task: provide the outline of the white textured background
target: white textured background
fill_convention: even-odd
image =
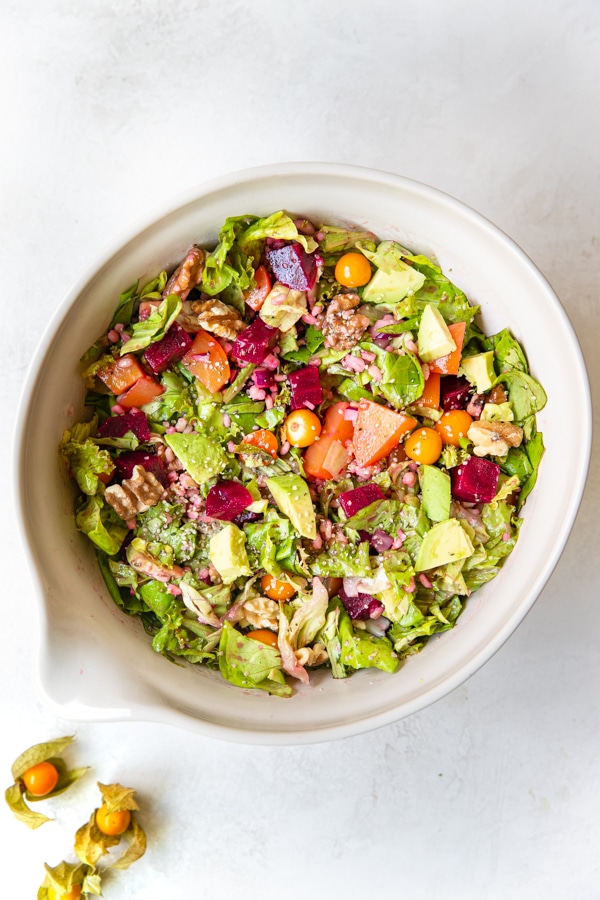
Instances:
[[[203,178],[250,165],[297,159],[351,162],[393,171],[437,186],[478,209],[516,239],[554,285],[579,335],[594,387],[600,376],[598,292],[600,251],[600,8],[596,0],[481,3],[473,0],[294,2],[290,0],[145,0],[2,0],[0,20],[3,47],[0,89],[0,144],[2,323],[0,381],[5,439],[0,446],[3,506],[0,540],[3,555],[0,772],[8,786],[11,762],[27,745],[74,728],[50,715],[33,694],[30,675],[35,616],[33,590],[16,537],[8,483],[15,403],[29,358],[56,304],[90,259],[141,216]],[[600,896],[600,610],[597,542],[600,483],[598,462],[593,460],[586,496],[567,550],[536,606],[510,642],[468,683],[429,709],[377,732],[331,744],[273,749],[222,744],[154,725],[78,725],[77,761],[94,765],[94,776],[52,805],[59,821],[32,833],[0,808],[2,898],[34,898],[45,860],[55,865],[69,851],[72,834],[96,803],[94,778],[137,786],[150,843],[146,858],[105,884],[106,898],[241,897],[257,900],[402,896],[428,900],[597,900]]]

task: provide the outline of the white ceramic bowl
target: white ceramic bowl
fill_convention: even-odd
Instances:
[[[459,202],[434,189],[397,176],[349,166],[303,163],[265,167],[222,177],[189,192],[185,202],[147,224],[86,272],[62,303],[34,358],[20,409],[16,481],[24,534],[37,579],[34,596],[41,625],[36,671],[40,693],[57,715],[74,720],[142,720],[169,723],[228,740],[266,744],[305,743],[351,735],[386,724],[419,710],[455,688],[491,657],[524,618],[556,565],[576,515],[586,477],[591,443],[591,413],[589,387],[582,355],[570,323],[551,287],[521,250],[492,224]],[[545,388],[550,400],[538,420],[547,448],[536,489],[526,503],[519,543],[499,576],[472,596],[454,629],[431,640],[421,654],[409,659],[394,676],[368,669],[341,681],[320,670],[288,700],[235,688],[207,669],[178,666],[153,653],[139,621],[123,615],[110,599],[98,570],[91,544],[74,529],[73,490],[56,451],[63,430],[82,416],[84,390],[76,369],[79,356],[105,328],[121,291],[138,278],[143,282],[181,259],[191,242],[212,245],[226,216],[247,213],[265,215],[281,207],[320,222],[353,223],[437,258],[443,270],[480,306],[486,334],[508,326],[526,348],[532,372]]]

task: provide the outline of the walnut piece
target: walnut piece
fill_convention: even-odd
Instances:
[[[503,422],[476,421],[471,424],[466,436],[474,443],[474,454],[479,457],[489,455],[502,457],[506,455],[511,447],[517,447],[521,444],[523,437],[523,432],[521,428],[512,424]]]
[[[315,643],[313,647],[303,647],[294,651],[298,663],[303,666],[318,666],[324,663],[328,658],[328,654],[323,644],[319,643]]]
[[[137,464],[133,470],[132,478],[124,479],[121,485],[112,485],[106,488],[105,499],[113,508],[119,517],[126,521],[134,518],[137,514],[147,510],[156,504],[163,494],[163,487],[153,474]]]
[[[257,596],[246,601],[242,606],[243,614],[242,623],[257,628],[267,628],[277,632],[279,625],[279,606],[277,602],[271,599],[261,596]]]
[[[368,317],[354,310],[360,305],[360,299],[356,293],[343,293],[334,296],[328,305],[322,324],[322,331],[325,336],[325,347],[336,349],[352,349],[362,336],[371,323]]]
[[[163,297],[173,294],[178,295],[182,301],[186,299],[191,290],[201,281],[203,275],[205,255],[203,250],[198,245],[193,245],[182,262],[173,273],[167,282],[163,291]]]
[[[237,310],[217,299],[210,299],[202,302],[196,301],[191,303],[191,309],[195,316],[199,326],[206,331],[213,333],[227,340],[234,341],[239,333],[246,327],[242,318]]]

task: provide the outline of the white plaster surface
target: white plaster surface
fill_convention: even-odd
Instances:
[[[0,783],[10,784],[10,762],[29,744],[77,729],[78,745],[71,758],[93,767],[92,775],[69,794],[48,804],[58,820],[31,833],[0,807],[1,898],[34,898],[45,860],[53,865],[70,852],[72,835],[96,804],[95,779],[137,787],[149,840],[148,854],[131,869],[106,881],[104,895],[111,900],[186,897],[260,900],[402,896],[427,900],[593,900],[600,897],[600,578],[598,571],[599,464],[594,457],[581,510],[563,558],[530,615],[501,651],[470,680],[439,703],[395,725],[345,741],[295,748],[250,747],[219,743],[165,727],[136,724],[80,724],[59,721],[39,703],[31,683],[31,650],[36,628],[33,588],[16,535],[10,497],[10,447],[16,401],[29,359],[56,304],[89,261],[144,214],[204,178],[251,165],[296,159],[352,162],[397,172],[437,186],[481,211],[518,241],[554,285],[580,337],[595,394],[600,374],[599,264],[600,260],[600,8],[595,0],[478,3],[473,0],[423,0],[419,3],[292,0],[145,0],[4,0],[0,7],[3,46],[0,88],[0,253],[2,329],[0,387],[3,404],[1,532],[2,572]]]

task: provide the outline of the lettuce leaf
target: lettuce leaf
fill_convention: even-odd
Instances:
[[[340,612],[339,627],[339,638],[341,647],[340,658],[342,664],[356,670],[373,667],[391,673],[395,672],[399,665],[399,661],[391,643],[386,637],[376,637],[363,630],[354,629],[350,617],[344,609]]]
[[[369,242],[373,242],[375,238],[374,234],[368,231],[363,231],[327,225],[322,225],[317,229],[323,236],[319,243],[320,252],[323,256],[343,253],[354,247],[360,242],[364,241]]]
[[[244,531],[246,535],[246,549],[251,566],[254,570],[260,568],[274,577],[280,576],[284,568],[282,562],[294,558],[297,540],[296,535],[289,519],[279,516],[274,509],[269,509],[263,522],[250,523],[244,526]]]
[[[219,668],[223,678],[235,685],[248,689],[259,689],[281,697],[290,697],[293,689],[286,683],[282,670],[282,660],[279,650],[248,637],[236,630],[227,620],[223,626],[219,647]]]
[[[236,242],[240,234],[247,230],[248,222],[256,219],[252,216],[236,216],[227,218],[219,233],[219,240],[215,249],[206,256],[201,285],[204,292],[212,296],[231,288],[241,291],[251,288],[254,284],[254,270],[252,261]]]
[[[152,343],[163,338],[181,311],[181,299],[176,295],[168,295],[160,304],[146,319],[135,323],[132,328],[130,340],[121,347],[121,355],[136,352],[147,347]]]
[[[64,432],[59,449],[80,489],[85,495],[95,495],[98,491],[100,483],[99,475],[110,475],[114,469],[114,464],[108,451],[100,448],[93,438],[87,436],[82,442],[76,438],[85,432],[93,422],[86,425],[76,426],[72,429]]]
[[[107,555],[112,556],[118,552],[128,532],[128,528],[111,507],[99,496],[90,496],[86,504],[79,506],[76,515],[76,525],[99,549],[104,551]]]
[[[158,423],[169,421],[174,418],[178,419],[183,416],[190,420],[194,417],[196,409],[195,404],[195,386],[184,379],[183,375],[173,370],[168,370],[160,378],[160,382],[165,389],[163,393],[144,406],[144,412],[151,421]]]
[[[308,254],[314,252],[318,246],[317,242],[311,237],[300,234],[294,222],[288,214],[283,211],[278,211],[267,217],[258,219],[245,229],[238,239],[239,246],[244,253],[256,252],[256,244],[268,238],[279,240],[288,240],[300,243]]]
[[[513,410],[515,423],[523,429],[526,441],[532,439],[536,434],[535,414],[543,409],[547,401],[547,396],[541,385],[531,376],[525,372],[517,370],[513,370],[504,373],[498,377],[497,382],[503,382],[506,386],[508,394]]]
[[[323,552],[309,561],[309,567],[313,575],[318,575],[324,577],[370,576],[372,572],[369,553],[369,542],[362,542],[357,545],[350,543],[346,545],[334,542],[329,550]]]
[[[396,534],[400,526],[402,510],[402,502],[388,498],[375,501],[362,509],[344,523],[345,527],[351,528],[358,531],[363,530],[372,533],[377,529],[381,529],[390,534]]]
[[[407,351],[406,355],[401,355],[384,350],[375,344],[367,341],[361,342],[360,347],[376,354],[376,362],[383,376],[380,381],[371,380],[370,387],[374,396],[382,395],[394,408],[401,409],[416,401],[423,393],[424,381],[422,370],[415,356]]]

